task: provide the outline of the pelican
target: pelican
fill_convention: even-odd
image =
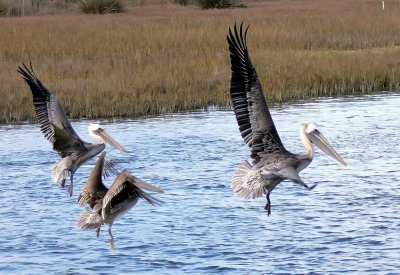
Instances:
[[[142,189],[163,193],[162,189],[147,183],[134,176],[125,170],[118,174],[115,180],[109,189],[103,184],[102,175],[106,165],[105,158],[105,151],[100,156],[78,199],[80,205],[88,204],[92,210],[85,210],[78,220],[78,224],[81,229],[88,230],[96,230],[98,238],[101,225],[108,224],[108,231],[111,238],[110,243],[112,249],[115,249],[114,240],[112,233],[112,226],[115,220],[121,216],[135,205],[138,201],[140,197],[153,205],[158,205],[162,202],[145,193]]]
[[[30,64],[30,69],[23,63],[23,67],[18,66],[18,71],[29,86],[33,96],[33,102],[41,131],[44,135],[46,139],[50,141],[53,145],[53,149],[63,158],[57,162],[52,171],[52,179],[56,182],[61,183],[61,186],[64,187],[67,176],[70,175],[70,180],[69,193],[71,197],[73,193],[73,176],[76,171],[81,165],[101,152],[105,149],[105,142],[126,153],[128,151],[121,145],[103,128],[98,124],[91,124],[88,128],[90,135],[96,139],[100,143],[96,144],[89,143],[82,140],[75,131],[67,118],[63,109],[57,97],[48,90],[36,76]]]
[[[285,149],[276,129],[267,105],[261,85],[258,78],[257,73],[251,62],[246,43],[248,27],[244,31],[242,23],[239,31],[235,24],[233,32],[230,27],[227,39],[229,46],[232,74],[230,88],[230,95],[234,111],[241,135],[245,142],[251,149],[250,159],[243,162],[233,176],[231,185],[235,194],[243,199],[257,198],[265,195],[267,200],[265,208],[268,212],[268,217],[271,213],[271,207],[270,194],[278,184],[284,180],[289,180],[310,190],[314,188],[317,184],[310,186],[304,183],[298,174],[312,162],[314,154],[314,145],[345,166],[345,161],[339,156],[319,130],[312,124],[303,123],[300,128],[300,137],[306,149],[305,154],[294,154]]]

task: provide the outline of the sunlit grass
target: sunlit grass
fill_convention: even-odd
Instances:
[[[130,7],[124,14],[102,15],[90,15],[70,14],[54,16],[11,18],[0,18],[0,47],[1,68],[0,73],[0,122],[15,122],[35,119],[31,96],[28,88],[16,71],[18,64],[31,61],[37,75],[50,90],[58,95],[69,116],[75,118],[120,117],[133,117],[204,108],[208,106],[229,106],[230,65],[226,39],[227,29],[236,22],[250,24],[248,43],[250,54],[269,101],[290,101],[320,96],[332,96],[369,93],[374,91],[399,89],[400,81],[400,35],[400,2],[394,1],[382,11],[380,5],[367,1],[357,1],[357,6],[351,1],[305,1],[271,1],[265,2],[247,1],[248,9],[213,10],[205,11],[161,1],[156,4]]]

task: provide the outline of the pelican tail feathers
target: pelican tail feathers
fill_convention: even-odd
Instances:
[[[81,229],[86,230],[94,230],[98,229],[104,224],[101,216],[102,215],[97,212],[91,212],[87,210],[85,210],[81,215],[78,220],[78,225]]]
[[[250,163],[246,159],[240,166],[236,172],[232,179],[232,184],[231,186],[235,194],[239,197],[245,199],[250,199],[250,198],[254,199],[259,197],[264,196],[265,192],[264,184],[264,180],[261,175],[261,171],[253,169]]]
[[[56,162],[55,166],[53,167],[52,174],[52,178],[54,182],[61,183],[65,182],[65,179],[70,175],[70,171],[73,162],[71,157],[69,156],[67,156]]]

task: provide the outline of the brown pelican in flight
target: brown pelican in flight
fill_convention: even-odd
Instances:
[[[96,230],[98,238],[101,225],[106,224],[110,225],[108,231],[111,238],[110,243],[112,249],[114,249],[114,239],[111,231],[114,221],[135,205],[138,201],[140,197],[153,205],[158,205],[162,202],[144,192],[143,189],[160,193],[164,193],[162,189],[147,183],[134,176],[125,170],[118,174],[115,180],[109,189],[103,184],[102,178],[103,170],[105,166],[105,151],[100,156],[78,199],[80,205],[88,204],[92,210],[85,210],[81,215],[78,221],[79,228],[87,230]]]
[[[33,102],[38,121],[40,128],[46,139],[50,141],[53,145],[53,149],[63,158],[57,162],[52,171],[52,177],[55,182],[59,182],[64,188],[66,178],[70,173],[70,181],[69,192],[72,197],[73,190],[73,176],[76,171],[83,163],[92,158],[105,149],[105,142],[124,152],[128,151],[115,140],[112,137],[105,129],[96,124],[89,125],[88,129],[91,136],[101,143],[97,144],[88,143],[82,140],[75,131],[67,118],[63,109],[57,97],[50,92],[41,82],[34,73],[31,64],[30,69],[23,63],[23,67],[19,67],[18,71],[29,86],[33,96]]]
[[[306,148],[305,154],[294,154],[286,150],[279,137],[267,105],[256,71],[251,62],[246,43],[247,30],[242,29],[243,23],[238,31],[235,23],[233,31],[229,28],[228,40],[232,72],[230,90],[231,100],[241,135],[245,143],[251,148],[251,160],[244,161],[238,169],[232,179],[232,188],[236,195],[245,199],[261,197],[265,195],[267,200],[265,208],[270,216],[271,211],[270,192],[281,182],[287,179],[308,189],[313,189],[316,185],[309,186],[299,177],[299,173],[311,163],[314,153],[313,143],[324,152],[344,165],[346,165],[345,161],[338,155],[321,133],[311,124],[302,124],[300,128],[300,137]]]

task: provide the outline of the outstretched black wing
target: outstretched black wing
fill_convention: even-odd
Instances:
[[[149,190],[155,192],[162,193],[163,190],[153,185],[147,183],[132,175],[128,171],[124,170],[117,177],[109,189],[103,200],[103,208],[102,213],[103,217],[111,215],[115,212],[124,212],[124,207],[128,201],[132,201],[136,200],[140,198],[145,200],[149,203],[153,205],[158,205],[162,203],[161,201],[155,198],[143,191],[143,189]]]
[[[265,99],[264,94],[255,69],[252,65],[248,52],[246,42],[246,38],[248,27],[243,31],[243,24],[241,24],[239,32],[235,24],[233,31],[229,28],[229,33],[227,37],[230,54],[232,75],[231,80],[230,94],[235,114],[240,131],[245,143],[251,147],[252,154],[251,158],[257,158],[260,153],[271,153],[280,150],[285,150],[274,124]]]
[[[34,73],[31,64],[30,69],[24,64],[21,65],[24,67],[19,67],[18,71],[29,86],[33,96],[33,102],[39,125],[41,130],[44,135],[53,145],[54,150],[58,151],[62,157],[68,155],[74,151],[85,151],[87,150],[83,144],[83,142],[74,130],[69,122],[61,105],[56,96],[51,93],[41,82]]]

